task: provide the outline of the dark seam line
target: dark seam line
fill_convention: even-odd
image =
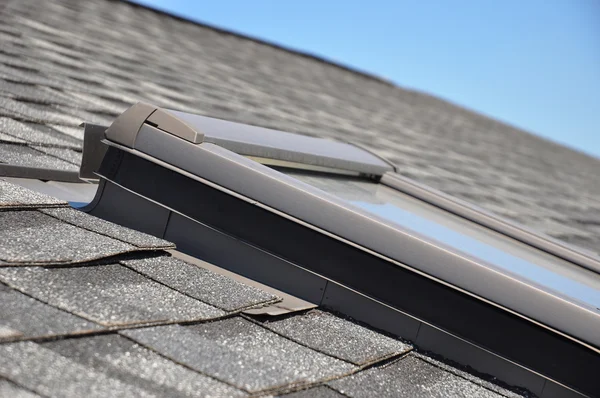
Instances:
[[[23,262],[19,263],[1,259],[4,263],[0,263],[0,268],[7,267],[15,268],[22,267],[35,267],[58,268],[72,268],[92,266],[101,266],[113,264],[117,264],[120,260],[121,257],[134,256],[134,255],[145,254],[150,258],[156,257],[155,253],[165,252],[163,249],[143,249],[132,246],[134,250],[121,251],[117,253],[105,256],[79,261],[55,262],[51,261],[39,262]]]
[[[164,227],[162,231],[161,238],[164,239],[165,239],[166,232],[167,232],[170,220],[173,212],[170,210],[168,210],[167,220],[166,221]]]
[[[169,246],[164,245],[162,246],[141,246],[122,239],[109,235],[106,233],[93,230],[89,227],[76,224],[74,222],[66,220],[57,216],[37,210],[41,213],[45,215],[56,219],[62,222],[93,233],[115,240],[125,243],[140,250],[170,250],[176,247],[172,242],[168,242],[172,244]],[[146,234],[140,231],[133,229],[121,226],[114,223],[110,223],[121,228],[126,228],[137,233],[151,236],[153,235]],[[98,218],[98,219],[109,223],[111,222]],[[80,210],[73,209],[73,211],[78,211]],[[91,217],[95,217],[93,216],[87,214]]]
[[[437,364],[428,361],[418,357],[414,355],[414,358],[423,362],[431,365],[441,370],[454,375],[462,379],[479,386],[487,390],[506,397],[510,397],[503,393],[494,390],[476,381],[470,380],[457,372],[452,371],[454,370],[445,369]],[[501,386],[497,386],[503,389],[510,390]],[[491,382],[487,382],[491,384],[496,384]],[[474,374],[473,376],[477,378]],[[469,372],[464,372],[467,373]]]
[[[79,318],[83,320],[90,321],[95,324],[99,326],[104,327],[104,326],[94,321],[92,321],[70,312],[64,309],[57,307],[42,300],[8,283],[3,280],[2,276],[0,276],[0,284],[7,286],[11,289],[20,293],[34,300],[50,307]]]
[[[41,397],[49,398],[51,397],[40,393],[35,390],[25,386],[17,382],[5,375],[0,375],[0,379],[4,379],[18,387],[24,390],[40,396]]]
[[[323,384],[323,387],[325,387],[343,396],[343,397],[352,398],[351,396],[344,393],[331,386],[328,384]]]
[[[362,365],[357,364],[332,354],[329,354],[317,348],[311,347],[305,343],[296,340],[277,331],[271,329],[259,322],[244,314],[241,314],[241,317],[255,324],[268,331],[277,335],[289,341],[293,342],[311,350],[346,363],[358,368],[357,370],[361,370],[372,365],[377,362],[382,361],[388,360],[396,356],[400,356],[412,351],[412,348],[406,352],[393,354],[389,354],[386,358],[382,358],[375,360],[369,362]],[[291,315],[295,317],[295,314]]]
[[[136,344],[149,350],[153,352],[159,356],[167,360],[185,368],[194,372],[222,383],[241,391],[251,394],[250,391],[226,381],[205,373],[177,360],[170,357],[145,344],[127,336],[119,333],[119,335],[131,341]]]
[[[321,298],[319,302],[319,307],[322,306],[323,306],[323,301],[324,301],[327,290],[329,284],[329,280],[327,279],[325,279],[325,285],[323,288],[322,295],[321,293]]]
[[[479,372],[473,368],[471,368],[475,373],[465,370],[461,370],[459,366],[466,367],[466,366],[456,362],[457,366],[453,366],[452,364],[443,362],[445,360],[437,359],[427,354],[427,352],[432,353],[443,359],[449,360],[448,359],[431,351],[421,350],[417,347],[414,351],[419,355],[415,357],[436,367],[469,381],[482,387],[488,388],[478,382],[470,380],[458,372],[463,372],[469,374],[475,378],[488,383],[492,384],[521,396],[526,392],[531,398],[537,396],[534,394],[527,388],[508,384],[490,374]],[[418,356],[429,358],[433,361],[439,362],[451,369],[447,369],[437,364],[429,361]],[[488,379],[493,377],[499,382],[494,382]],[[526,368],[522,368],[530,373],[534,373],[532,371]],[[542,375],[541,377],[545,384],[546,377]],[[506,395],[491,390],[494,392],[506,396]]]
[[[264,301],[254,304],[250,304],[244,307],[241,307],[234,310],[227,310],[214,304],[209,303],[201,299],[195,297],[187,293],[170,286],[165,283],[158,280],[141,272],[136,270],[130,266],[120,261],[119,260],[119,265],[120,265],[144,277],[145,278],[170,289],[196,301],[202,302],[207,305],[221,310],[227,313],[238,313],[245,310],[258,306],[258,308],[276,303],[283,300],[277,297],[273,299]]]

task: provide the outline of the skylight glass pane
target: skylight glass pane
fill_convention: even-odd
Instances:
[[[418,234],[428,241],[435,241],[460,254],[464,254],[476,260],[482,260],[499,271],[536,286],[597,313],[600,306],[600,275],[459,217],[383,185],[358,178],[334,176],[314,173],[306,173],[285,169],[283,172],[328,193],[332,194],[382,220],[385,224]]]

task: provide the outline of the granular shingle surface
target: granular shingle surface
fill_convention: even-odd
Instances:
[[[327,386],[319,386],[308,389],[294,392],[280,396],[287,398],[343,398],[348,396],[342,394],[335,390]]]
[[[184,321],[208,319],[224,315],[223,311],[150,280],[127,268],[117,264],[68,268],[17,267],[0,269],[0,280],[7,284],[51,305],[104,325],[120,325],[166,321]]]
[[[124,337],[114,334],[112,335],[102,335],[85,338],[54,341],[43,344],[43,347],[86,367],[111,376],[125,383],[135,385],[143,389],[154,393],[158,396],[171,397],[185,396],[190,397],[205,397],[209,396],[230,397],[247,395],[239,390],[177,364],[148,349],[141,346]]]
[[[107,236],[135,246],[140,248],[153,249],[171,249],[176,246],[169,242],[147,234],[111,223],[83,212],[69,208],[61,208],[57,209],[44,209],[40,211],[46,214],[81,228]]]
[[[108,122],[134,102],[143,101],[166,107],[266,127],[355,142],[363,145],[397,164],[401,174],[563,240],[599,252],[600,229],[593,215],[600,214],[600,160],[540,138],[514,127],[475,113],[430,95],[402,88],[390,83],[309,57],[177,19],[123,2],[63,0],[43,1],[21,0],[7,2],[2,13],[0,68],[0,113],[23,122],[51,125],[57,130],[68,128],[72,136],[80,136],[79,122],[98,120]]]
[[[36,207],[47,207],[66,206],[67,202],[61,200],[11,183],[0,179],[0,209]]]
[[[123,242],[79,228],[37,211],[2,211],[0,215],[0,243],[0,263],[25,265],[30,264],[64,264],[82,262],[111,256],[136,250],[137,248]]]
[[[407,352],[411,350],[412,346],[404,343],[328,313],[317,310],[313,310],[303,315],[299,315],[272,322],[265,322],[265,327],[293,340],[317,350],[360,366]]]
[[[381,368],[372,368],[358,374],[330,382],[331,387],[346,395],[357,398],[369,398],[374,396],[381,397],[434,398],[457,397],[500,398],[504,396],[486,388],[448,372],[413,356],[409,356],[392,363]]]
[[[75,398],[84,397],[154,397],[154,394],[137,386],[128,384],[94,369],[87,367],[33,342],[0,344],[0,373],[11,380],[44,396]]]
[[[188,295],[227,311],[235,311],[259,305],[269,304],[279,299],[275,296],[259,289],[237,282],[231,279],[173,257],[157,257],[137,260],[126,260],[122,263],[146,276]]]
[[[98,325],[43,303],[5,285],[0,283],[0,329],[0,342],[4,339],[41,337],[57,335],[78,334],[83,332],[96,331],[102,329]]]
[[[0,263],[21,265],[34,264],[64,264],[88,261],[137,250],[137,248],[126,243],[82,229],[36,211],[2,211],[0,215],[0,239],[3,243],[0,247]],[[51,239],[52,244],[48,244]]]
[[[238,317],[220,321],[185,327],[176,325],[130,330],[126,330],[121,333],[162,354],[201,372],[251,392],[273,389],[291,384],[302,384],[339,376],[355,370],[353,365],[314,351],[282,337],[253,323]]]
[[[4,397],[17,398],[40,398],[40,396],[27,390],[22,388],[11,382],[1,377],[0,378],[0,396]]]
[[[17,144],[0,143],[0,163],[3,163],[18,166],[42,168],[46,169],[77,172],[79,168],[73,164],[52,156],[46,154],[30,147]]]

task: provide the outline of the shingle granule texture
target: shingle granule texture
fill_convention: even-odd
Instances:
[[[261,305],[272,303],[278,300],[276,296],[254,287],[248,286],[226,277],[173,257],[158,257],[136,260],[126,260],[121,262],[125,265],[148,277],[160,282],[174,289],[222,309],[226,311],[235,311]]]
[[[100,326],[36,300],[1,283],[0,284],[0,342],[4,339],[41,337],[57,335],[74,334],[99,330]]]
[[[32,264],[65,264],[89,261],[137,250],[139,249],[128,244],[99,234],[82,229],[36,211],[2,211],[0,215],[0,243],[0,263],[25,265]]]
[[[343,398],[348,397],[327,386],[319,386],[308,389],[294,392],[279,397],[286,398]]]
[[[154,392],[157,396],[172,397],[205,397],[209,396],[230,397],[247,395],[239,390],[177,364],[148,349],[141,346],[124,337],[113,334],[76,339],[67,339],[43,343],[43,347],[86,367],[107,374],[125,383],[137,386],[143,390]]]
[[[21,398],[41,398],[40,396],[27,390],[22,388],[11,382],[1,377],[0,378],[0,397]]]
[[[16,144],[0,143],[0,163],[3,163],[17,166],[41,168],[55,170],[78,172],[79,167],[73,164],[46,154],[30,147]]]
[[[342,393],[355,398],[387,397],[394,398],[414,398],[419,397],[436,398],[457,397],[472,398],[499,398],[504,396],[442,369],[411,355],[382,367],[375,367],[341,379],[329,382],[328,385]]]
[[[146,278],[139,274],[119,264],[68,268],[17,267],[0,269],[0,280],[11,286],[53,306],[107,326],[158,322],[204,320],[222,316],[225,312]]]
[[[57,209],[43,209],[39,211],[81,228],[113,238],[140,248],[153,249],[173,249],[175,245],[165,240],[128,228],[101,219],[71,208],[61,208]]]
[[[43,132],[38,129],[34,128],[27,124],[22,123],[6,117],[0,117],[0,132],[26,141],[31,144],[39,144],[43,145],[67,148],[79,149],[80,145],[71,137],[55,131],[54,134]]]
[[[340,376],[357,369],[352,365],[320,353],[295,343],[240,317],[236,317],[220,321],[184,327],[176,325],[121,331],[121,333],[158,352],[203,373],[224,381],[250,392],[269,390],[292,384],[303,384]]]
[[[284,336],[309,347],[360,366],[385,359],[395,355],[403,354],[411,350],[412,346],[404,343],[328,313],[317,310],[313,310],[305,314],[289,317],[273,322],[264,322],[266,327]]]
[[[14,343],[0,344],[0,374],[19,384],[44,396],[72,398],[90,397],[155,397],[154,394],[139,387],[125,383],[103,372],[87,367],[33,342]]]
[[[12,208],[45,207],[67,206],[67,202],[61,200],[47,195],[36,192],[1,179],[0,180],[0,210]]]

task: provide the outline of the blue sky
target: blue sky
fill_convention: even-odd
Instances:
[[[262,0],[244,1],[143,0],[139,2],[193,19],[304,51],[381,76],[401,86],[428,92],[535,133],[600,157],[600,0],[558,0],[496,1],[474,0],[430,1],[374,0],[370,1],[314,0],[292,1]]]

